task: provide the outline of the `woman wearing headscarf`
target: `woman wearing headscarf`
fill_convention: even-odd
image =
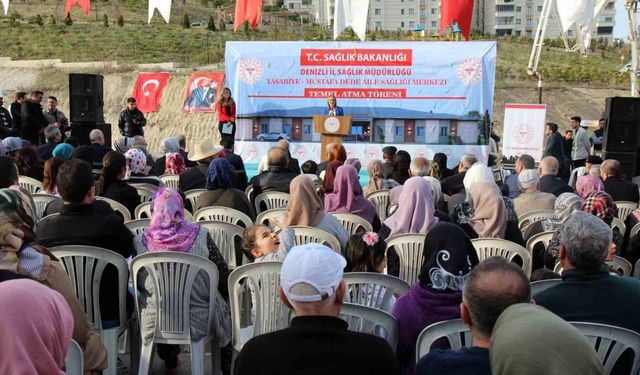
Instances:
[[[496,323],[491,337],[490,356],[490,362],[493,375],[537,375],[541,374],[554,375],[604,375],[604,369],[593,347],[585,336],[577,329],[556,315],[541,307],[533,304],[517,304],[509,307],[501,314]]]
[[[141,203],[141,199],[136,189],[125,182],[124,178],[126,174],[126,170],[127,162],[125,156],[118,152],[114,151],[109,151],[103,158],[102,162],[103,166],[100,175],[97,194],[104,197],[111,199],[122,204],[129,210],[131,217],[135,217],[134,213],[137,206]]]
[[[399,202],[398,209],[390,216],[385,220],[380,229],[379,234],[380,238],[384,240],[396,235],[405,234],[426,234],[439,220],[435,215],[435,206],[433,200],[429,183],[421,177],[412,177],[405,182],[402,193],[402,198]],[[388,262],[388,273],[395,276],[399,275],[399,259],[394,249],[390,249],[387,254]]]
[[[0,319],[0,353],[0,374],[20,374],[63,375],[64,360],[69,349],[73,330],[73,316],[64,298],[58,293],[32,280],[23,279],[7,281],[0,283],[0,306],[2,306],[2,319]]]
[[[399,298],[392,310],[392,314],[398,322],[399,334],[396,353],[404,374],[413,374],[415,365],[416,342],[418,336],[422,330],[431,324],[447,320],[460,318],[460,304],[462,300],[462,288],[469,273],[479,262],[475,249],[469,239],[461,229],[455,225],[448,223],[437,223],[426,236],[423,253],[424,260],[417,282],[412,285],[408,293]],[[436,347],[445,348],[442,343],[436,342]]]
[[[467,210],[458,209],[461,205],[457,206],[453,218],[455,223],[461,226],[471,238],[505,238],[507,222],[507,214],[500,190],[494,182],[477,182],[470,187],[467,191]]]
[[[595,191],[604,191],[605,189],[603,182],[600,178],[592,174],[587,174],[578,178],[576,184],[576,191],[580,197],[584,199],[591,193]]]
[[[369,181],[368,185],[364,188],[363,192],[365,196],[373,192],[380,190],[390,190],[400,184],[391,179],[385,179],[383,170],[384,168],[382,161],[378,159],[374,159],[369,161],[367,165],[367,169],[369,177]]]
[[[398,184],[403,185],[406,180],[410,178],[409,171],[411,163],[411,157],[408,152],[400,150],[393,156],[394,168],[391,178],[397,182]]]
[[[208,191],[201,194],[197,200],[194,208],[194,212],[202,208],[213,206],[219,206],[232,208],[244,213],[255,221],[255,215],[254,210],[246,195],[241,191],[233,188],[233,172],[232,167],[228,160],[224,158],[216,158],[210,162],[207,173],[206,182],[206,188]]]
[[[186,165],[182,157],[179,153],[170,153],[166,155],[166,162],[165,175],[179,175],[186,170]]]
[[[156,160],[153,166],[153,173],[158,176],[164,175],[166,167],[166,159],[168,154],[179,153],[180,149],[179,140],[175,137],[168,137],[163,140],[163,156]]]
[[[227,263],[212,239],[207,229],[194,223],[188,223],[185,219],[182,199],[175,189],[162,187],[154,195],[150,226],[134,238],[134,245],[137,255],[149,252],[172,252],[187,253],[205,258],[215,263],[219,273],[218,290],[215,296],[215,301],[209,301],[208,279],[204,273],[199,273],[194,282],[190,303],[191,320],[190,318],[191,340],[196,341],[212,333],[220,340],[220,346],[224,347],[229,343],[231,331],[229,314],[227,281],[229,274]],[[143,270],[138,276],[138,289],[141,309],[140,314],[143,340],[148,341],[152,339],[156,321],[155,312],[157,308],[155,302],[153,280]],[[179,345],[158,345],[158,354],[169,368],[176,368]],[[213,308],[215,317],[214,332],[206,331],[209,308]]]
[[[97,371],[106,368],[107,355],[106,350],[98,333],[92,330],[84,311],[77,298],[71,280],[58,261],[48,250],[35,242],[34,226],[35,220],[35,214],[30,204],[20,192],[10,189],[0,189],[0,269],[17,273],[30,278],[56,291],[62,295],[71,311],[73,318],[73,339],[83,347],[85,370],[90,371]],[[2,330],[3,336],[8,331]],[[0,373],[11,373],[0,370]]]
[[[329,162],[325,171],[324,175],[319,176],[323,179],[323,186],[321,190],[323,194],[328,194],[332,192],[336,173],[338,168],[344,164],[347,158],[346,151],[343,145],[338,145],[334,148],[330,149],[329,158]]]
[[[354,214],[361,217],[374,226],[374,230],[380,229],[380,221],[376,214],[375,206],[363,196],[363,191],[358,179],[358,172],[352,165],[342,165],[337,171],[334,183],[334,188],[332,193],[325,195],[324,200],[325,212],[344,212]]]
[[[127,161],[127,171],[125,179],[128,183],[132,184],[136,183],[138,184],[142,183],[149,184],[156,186],[159,186],[161,181],[158,177],[149,175],[148,173],[150,169],[147,165],[147,159],[145,153],[139,150],[131,148],[125,154]]]
[[[433,161],[437,164],[438,164],[441,181],[446,178],[451,176],[455,173],[450,169],[447,168],[447,155],[443,153],[436,153],[434,156]]]
[[[437,212],[437,216],[444,215],[448,217],[448,213],[447,204],[444,199],[444,196],[442,192],[441,182],[437,178],[430,176],[422,176],[426,181],[430,183],[431,191],[433,199],[435,203],[436,209],[442,213],[438,214]]]
[[[52,153],[52,157],[58,157],[65,161],[70,160],[73,152],[73,146],[67,143],[60,143],[53,149]]]
[[[344,228],[336,218],[331,215],[325,214],[321,200],[316,192],[314,183],[303,174],[294,178],[290,184],[290,194],[285,217],[282,223],[276,220],[274,221],[274,225],[284,228],[292,226],[308,226],[317,228],[325,231],[332,235],[339,241],[343,254],[348,240],[348,234]]]

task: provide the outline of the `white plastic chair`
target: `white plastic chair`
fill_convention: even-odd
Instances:
[[[345,295],[345,302],[371,307],[390,313],[392,307],[390,303],[395,294],[402,295],[409,291],[410,285],[398,278],[390,275],[381,274],[370,272],[352,272],[344,274],[343,279],[347,287],[347,291]]]
[[[146,203],[142,203],[135,208],[134,213],[135,219],[146,219],[144,218],[150,219],[151,217],[151,207],[152,203],[150,202],[144,202]]]
[[[618,228],[618,229],[622,235],[624,235],[626,231],[626,226],[624,222],[619,218],[618,217],[614,217],[611,224],[611,228]]]
[[[640,279],[640,259],[637,260],[634,266],[633,275],[634,278]]]
[[[68,375],[84,375],[84,365],[83,352],[81,348],[77,342],[72,339],[69,349],[65,358],[65,373]]]
[[[570,175],[569,181],[568,185],[575,189],[578,177],[586,175],[585,174],[586,168],[584,167],[580,167],[573,169]]]
[[[197,223],[206,228],[209,232],[214,242],[220,251],[230,268],[235,268],[237,264],[235,241],[235,237],[242,239],[244,228],[233,224],[217,221],[201,221]]]
[[[31,194],[35,194],[38,190],[43,189],[43,187],[42,182],[39,181],[33,178],[26,176],[22,175],[18,176],[18,182],[21,187],[25,189]]]
[[[387,211],[387,217],[388,217],[394,214],[397,210],[399,206],[398,202],[393,204],[390,204]]]
[[[536,281],[531,283],[531,293],[532,297],[536,296],[540,293],[550,288],[560,284],[561,282],[562,284],[562,279],[547,279],[549,280],[544,280]]]
[[[553,237],[555,231],[548,231],[544,232],[538,233],[529,238],[526,243],[526,248],[529,252],[530,255],[533,255],[533,249],[538,243],[542,243],[546,249],[548,246],[550,241]]]
[[[125,222],[124,225],[131,231],[134,236],[139,234],[141,233],[150,226],[150,221],[149,217],[144,219],[137,219]]]
[[[628,201],[617,201],[613,203],[616,205],[618,212],[617,217],[623,222],[625,222],[628,215],[634,210],[638,208],[638,204],[634,202]]]
[[[418,280],[418,276],[420,272],[424,258],[423,255],[424,244],[426,235],[420,234],[403,234],[390,237],[387,241],[386,253],[388,254],[389,249],[393,247],[399,258],[400,269],[399,270],[399,278],[411,285]]]
[[[274,218],[280,221],[282,221],[284,217],[287,212],[286,208],[281,208],[279,209],[272,209],[264,211],[257,215],[255,222],[255,224],[267,225],[273,230],[274,228],[270,225],[269,220]]]
[[[416,346],[416,362],[430,351],[431,347],[435,341],[441,338],[446,338],[449,342],[450,348],[453,350],[458,350],[464,347],[472,347],[472,336],[470,330],[461,319],[455,319],[435,323],[428,326],[419,334]]]
[[[204,221],[218,221],[232,224],[240,226],[246,229],[253,225],[253,222],[249,216],[242,212],[233,208],[217,206],[203,208],[194,213],[193,217],[195,222]]]
[[[286,208],[288,203],[289,198],[289,194],[282,192],[277,192],[274,191],[270,192],[265,192],[258,195],[255,199],[254,206],[255,206],[256,214],[259,214],[263,211],[261,207],[261,203],[265,204],[267,210],[281,208]]]
[[[511,262],[518,256],[522,259],[522,263],[521,267],[528,278],[531,276],[532,264],[531,256],[528,250],[517,244],[503,239],[481,238],[471,240],[480,261],[493,256],[501,256]]]
[[[569,322],[584,334],[593,346],[597,354],[605,369],[605,374],[611,374],[614,366],[624,352],[629,348],[634,352],[632,368],[630,374],[637,374],[640,369],[640,335],[636,332],[623,328],[605,324],[581,322]]]
[[[156,191],[157,191],[157,187],[156,189],[149,188],[145,186],[135,186],[136,189],[141,199],[142,204],[143,203],[150,202],[152,201]],[[145,184],[143,185],[147,185],[149,184]]]
[[[350,236],[356,234],[360,232],[369,232],[373,231],[372,225],[368,221],[361,217],[357,215],[349,213],[344,213],[332,212],[331,214],[340,222]]]
[[[44,216],[44,214],[47,205],[51,202],[61,200],[61,198],[54,196],[46,194],[32,194],[31,196],[33,199],[35,204],[37,220],[41,220]]]
[[[314,227],[302,226],[292,226],[290,227],[294,232],[294,238],[295,246],[311,243],[317,243],[325,245],[339,253],[341,252],[341,246],[339,241],[331,234],[323,230]]]
[[[249,185],[245,190],[245,195],[246,195],[248,200],[251,201],[251,193],[252,195],[254,188],[253,190],[253,185]]]
[[[365,198],[375,204],[376,212],[381,222],[387,218],[387,211],[389,206],[390,198],[390,190],[380,190],[367,194]]]
[[[555,211],[551,210],[534,210],[536,211],[531,211],[524,214],[518,217],[518,227],[521,231],[524,234],[528,226],[529,226],[535,223],[552,217]]]
[[[381,310],[357,304],[344,303],[341,305],[340,318],[347,321],[349,331],[378,335],[380,326],[384,331],[384,338],[395,352],[398,338],[398,322],[391,314]]]
[[[630,239],[631,239],[637,235],[640,230],[640,222],[636,224],[631,228],[630,235]]]
[[[129,211],[125,206],[118,202],[114,200],[105,197],[99,196],[95,196],[96,201],[97,200],[101,200],[106,202],[110,205],[113,210],[120,214],[125,222],[131,220],[131,216]]]
[[[621,271],[623,274],[623,276],[630,276],[632,271],[633,265],[628,261],[626,259],[616,255],[614,255],[614,257],[612,261],[606,263],[613,268],[618,271]]]
[[[164,185],[164,186],[174,188],[172,189],[179,190],[179,175],[162,175],[161,177],[160,175],[160,179]]]
[[[239,352],[247,341],[253,337],[285,328],[289,326],[289,310],[278,297],[278,292],[280,285],[280,278],[281,262],[260,262],[243,265],[231,272],[228,281],[232,327],[232,342],[234,350]],[[242,315],[246,312],[254,318],[249,327],[242,327]],[[253,298],[253,304],[250,299],[244,298],[251,290]]]
[[[195,209],[196,203],[198,198],[202,193],[207,192],[207,189],[193,189],[184,193],[186,198],[191,204],[192,209]]]
[[[140,320],[140,311],[138,291],[138,273],[144,268],[153,282],[154,287],[153,296],[157,308],[153,338],[150,342],[146,343],[142,339],[142,346],[139,370],[140,375],[148,374],[152,363],[154,347],[157,343],[167,344],[190,345],[191,351],[191,374],[204,375],[204,363],[206,346],[211,340],[211,349],[212,367],[215,374],[220,374],[220,350],[217,339],[211,334],[196,342],[191,341],[190,320],[190,303],[193,285],[198,273],[203,271],[207,274],[209,282],[209,300],[212,307],[218,284],[218,271],[214,263],[202,257],[185,253],[171,252],[155,252],[143,254],[134,258],[131,264],[131,271],[135,294],[136,310]],[[213,332],[214,309],[210,308],[208,312],[208,327],[206,332]]]
[[[92,327],[98,331],[104,342],[108,353],[108,366],[104,373],[112,375],[117,374],[118,339],[119,334],[126,330],[128,321],[126,313],[126,296],[128,284],[128,266],[126,260],[120,255],[107,249],[89,246],[70,245],[50,248],[51,253],[58,259],[70,278],[76,295],[87,316]],[[99,296],[100,282],[106,265],[112,265],[117,269],[118,277],[119,326],[103,330],[101,317]]]

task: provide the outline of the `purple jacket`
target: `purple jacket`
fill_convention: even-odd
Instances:
[[[460,310],[459,306],[462,300],[462,292],[446,290],[441,292],[430,287],[424,288],[417,281],[407,294],[401,297],[395,304],[392,310],[392,315],[397,319],[399,328],[399,337],[396,352],[401,367],[405,375],[413,375],[415,368],[415,357],[416,343],[418,336],[422,330],[431,324],[442,321],[460,318]],[[447,348],[446,344],[439,346],[437,342],[433,347]]]

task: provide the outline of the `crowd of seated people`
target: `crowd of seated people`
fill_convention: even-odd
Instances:
[[[70,136],[63,143],[58,129],[45,128],[46,143],[36,148],[16,137],[4,138],[0,152],[0,307],[3,316],[29,316],[27,322],[1,328],[21,338],[17,340],[0,339],[0,353],[18,345],[38,351],[38,356],[0,356],[0,372],[11,373],[19,368],[36,373],[43,366],[61,368],[71,337],[83,347],[85,370],[98,373],[107,367],[107,350],[98,332],[92,329],[65,270],[53,253],[58,246],[83,245],[104,248],[127,259],[153,252],[187,253],[215,263],[219,278],[213,301],[209,299],[209,280],[202,273],[196,277],[190,298],[190,333],[193,341],[214,334],[223,374],[230,373],[234,356],[236,374],[316,373],[351,374],[537,374],[541,373],[604,374],[604,369],[589,342],[567,322],[581,321],[613,325],[640,333],[636,312],[640,310],[640,281],[621,275],[611,262],[622,257],[633,265],[640,257],[640,239],[630,235],[630,227],[640,220],[640,210],[633,211],[626,220],[627,228],[613,225],[618,212],[615,201],[638,202],[638,186],[621,178],[619,161],[587,158],[588,172],[578,177],[574,188],[558,177],[559,163],[552,155],[542,159],[537,167],[530,156],[522,155],[516,164],[517,175],[496,182],[493,169],[473,155],[464,155],[453,169],[443,153],[429,160],[390,146],[383,149],[383,160],[367,161],[368,184],[358,178],[363,161],[348,158],[343,145],[328,144],[326,164],[292,158],[287,141],[277,142],[264,157],[262,171],[248,180],[244,160],[234,152],[234,140],[224,136],[219,145],[208,139],[198,142],[188,154],[182,134],[164,139],[161,156],[154,159],[142,136],[117,139],[112,150],[104,144],[104,135],[98,130],[90,134],[91,145],[78,146]],[[377,331],[373,335],[350,332],[339,316],[350,290],[343,280],[345,271],[400,276],[405,254],[386,243],[406,233],[423,236],[416,280],[377,308],[389,313],[397,323],[398,342],[393,349]],[[289,328],[253,337],[233,356],[229,274],[244,263],[281,262],[279,301],[294,312]],[[234,264],[228,264],[221,249],[226,245],[205,225],[190,221],[191,214],[211,206],[240,211],[252,221],[268,207],[255,203],[259,194],[274,192],[289,194],[280,216],[242,227]],[[509,261],[502,257],[482,258],[474,246],[473,239],[502,239],[524,247],[530,237],[541,232],[553,232],[548,244],[531,248],[531,276],[522,270],[524,260]],[[454,351],[442,340],[437,340],[427,355],[416,359],[417,338],[428,325],[460,318],[472,333],[473,345]],[[118,270],[108,265],[101,276],[99,297],[102,328],[119,326]],[[136,280],[143,343],[151,341],[157,318],[153,280],[143,271]],[[135,219],[143,200],[142,188],[152,190],[149,224],[136,235],[125,225],[125,216]],[[334,250],[320,244],[296,243],[296,227],[318,228],[340,244]],[[43,182],[38,194],[56,197],[38,218],[33,195],[19,184],[21,175]],[[157,352],[167,368],[177,368],[181,351],[178,345],[157,345]],[[377,202],[368,198],[369,193],[387,194],[396,211],[382,215]],[[557,285],[533,297],[530,281],[553,278],[561,279]],[[371,226],[353,233],[338,219],[348,213]],[[524,229],[520,219],[534,211],[548,211],[549,216]],[[618,374],[629,373],[633,357],[626,352],[613,370]],[[386,287],[370,284],[359,291],[373,298],[386,292]],[[24,338],[46,334],[56,338],[39,346]],[[210,308],[220,317],[213,332],[206,332]],[[135,308],[133,293],[127,293],[125,312],[131,317]],[[161,176],[177,175],[176,187],[166,186]],[[33,308],[23,297],[52,302]],[[186,194],[195,189],[203,189],[191,203]],[[109,202],[119,202],[128,212],[118,212]],[[42,329],[34,319],[51,323]],[[569,367],[566,357],[577,359]]]

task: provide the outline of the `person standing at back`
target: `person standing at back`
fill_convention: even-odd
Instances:
[[[282,302],[293,311],[295,317],[291,320],[290,327],[282,330],[254,337],[245,344],[237,358],[235,368],[236,375],[274,375],[278,374],[333,375],[400,375],[400,368],[392,350],[384,339],[372,335],[349,331],[346,323],[339,316],[347,287],[342,279],[346,260],[339,254],[325,246],[313,243],[292,248],[281,267],[279,296]]]
[[[41,103],[43,99],[43,91],[32,91],[30,99],[23,102],[21,106],[21,139],[29,141],[33,145],[40,145],[40,133],[47,125],[47,121],[44,116]]]
[[[45,120],[46,118],[47,126],[51,125],[55,125],[59,128],[62,135],[63,141],[66,137],[66,133],[70,130],[69,121],[65,114],[57,108],[58,102],[57,98],[53,96],[49,96],[47,102],[47,106],[43,113]]]
[[[118,124],[119,129],[121,134],[126,137],[144,136],[144,132],[143,128],[146,124],[147,121],[142,112],[136,108],[136,99],[132,97],[129,97],[126,102],[127,107],[120,113]]]
[[[558,160],[559,164],[560,175],[564,175],[566,170],[567,164],[565,158],[563,146],[563,139],[558,130],[558,125],[552,122],[548,122],[545,127],[545,135],[548,137],[545,146],[542,157],[553,156]]]
[[[218,115],[218,129],[221,137],[228,136],[235,140],[236,124],[235,125],[236,112],[236,105],[231,93],[230,89],[225,87],[222,91],[218,100],[216,103],[216,111]]]
[[[21,108],[22,104],[26,99],[26,92],[16,92],[15,95],[14,102],[10,106],[10,111],[13,122],[13,128],[19,133],[21,129],[22,125],[21,114]]]
[[[585,166],[586,159],[589,155],[591,144],[590,138],[586,131],[582,126],[582,121],[580,117],[576,116],[571,118],[571,127],[575,132],[575,136],[573,142],[572,156],[573,164],[573,168],[576,168]],[[586,122],[584,126],[586,128]]]

